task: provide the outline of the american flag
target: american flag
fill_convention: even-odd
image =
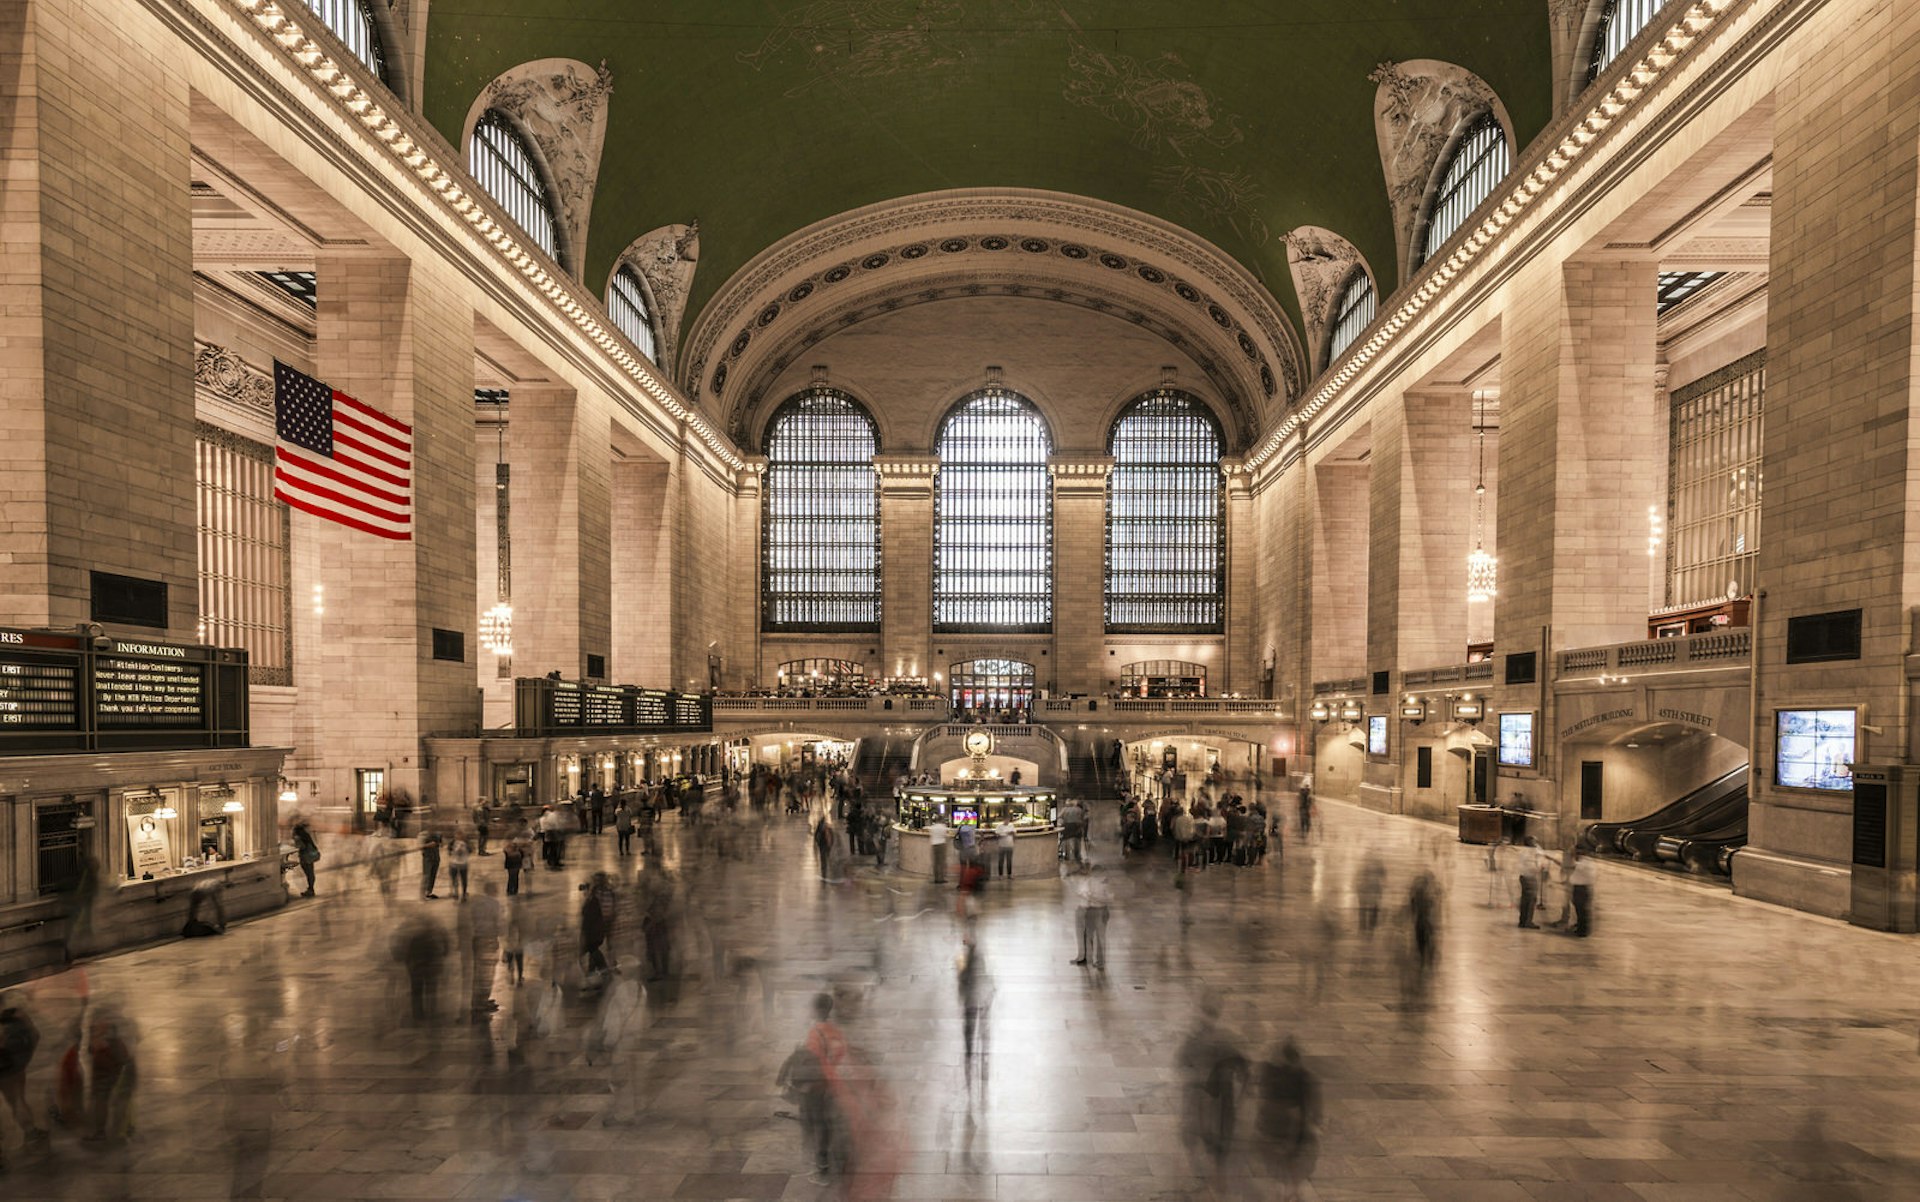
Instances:
[[[276,360],[274,365],[277,438],[275,453],[275,496],[295,508],[387,539],[412,539],[411,486],[412,428]]]

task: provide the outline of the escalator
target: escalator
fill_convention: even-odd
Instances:
[[[1744,765],[1692,791],[1672,803],[1644,817],[1626,822],[1593,824],[1582,833],[1581,843],[1587,850],[1627,856],[1638,861],[1675,864],[1694,872],[1727,872],[1731,852],[1747,842],[1749,769]]]

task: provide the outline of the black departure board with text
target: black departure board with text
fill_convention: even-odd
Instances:
[[[0,628],[0,755],[89,750],[147,750],[245,746],[248,742],[246,658],[244,651],[150,640],[130,640],[53,631]]]
[[[703,695],[627,686],[610,686],[543,678],[520,678],[515,681],[516,732],[524,737],[540,737],[553,734],[598,734],[706,732],[712,729],[710,697]]]

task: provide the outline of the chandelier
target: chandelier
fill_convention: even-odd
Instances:
[[[1474,527],[1475,547],[1467,557],[1467,599],[1470,603],[1491,600],[1497,593],[1497,560],[1484,549],[1484,442],[1486,430],[1483,411],[1484,394],[1477,390],[1473,393],[1477,447]]]
[[[479,621],[479,640],[483,649],[503,658],[512,655],[512,607],[506,601],[499,601],[482,615]]]
[[[510,521],[509,470],[504,458],[505,414],[496,409],[496,502],[497,603],[481,616],[478,631],[481,648],[504,660],[512,655],[512,635]],[[498,407],[505,399],[505,394],[499,394],[499,399],[488,401]]]

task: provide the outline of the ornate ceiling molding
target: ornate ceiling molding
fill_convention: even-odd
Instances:
[[[1512,123],[1491,88],[1465,68],[1433,60],[1416,60],[1403,63],[1383,62],[1368,77],[1378,84],[1374,106],[1376,137],[1393,217],[1401,280],[1410,279],[1419,265],[1412,258],[1424,231],[1426,211],[1436,173],[1447,151],[1466,128],[1489,111],[1494,112],[1506,131],[1509,147],[1515,147]]]
[[[724,285],[695,322],[678,363],[681,385],[701,406],[740,430],[770,379],[790,364],[792,351],[875,313],[977,289],[976,294],[1024,295],[1099,308],[1157,332],[1200,363],[1233,412],[1237,443],[1285,413],[1307,375],[1299,340],[1266,290],[1232,259],[1191,234],[1144,214],[1076,197],[1029,190],[972,189],[906,198],[861,209],[806,229],[761,253]]]
[[[608,288],[614,275],[623,266],[631,267],[645,281],[657,342],[656,361],[664,371],[673,372],[680,332],[700,250],[698,221],[692,223],[662,226],[641,236],[621,252],[609,273]]]
[[[1342,236],[1318,226],[1302,226],[1285,235],[1290,273],[1300,304],[1311,356],[1316,369],[1326,360],[1326,348],[1340,292],[1357,266],[1372,272],[1357,249]]]
[[[604,63],[597,69],[573,59],[549,58],[521,64],[499,75],[482,90],[470,108],[463,131],[462,149],[470,143],[475,125],[487,110],[497,110],[513,120],[538,150],[555,190],[562,235],[559,260],[577,278],[584,251],[606,131],[606,111],[612,88],[612,74]]]

